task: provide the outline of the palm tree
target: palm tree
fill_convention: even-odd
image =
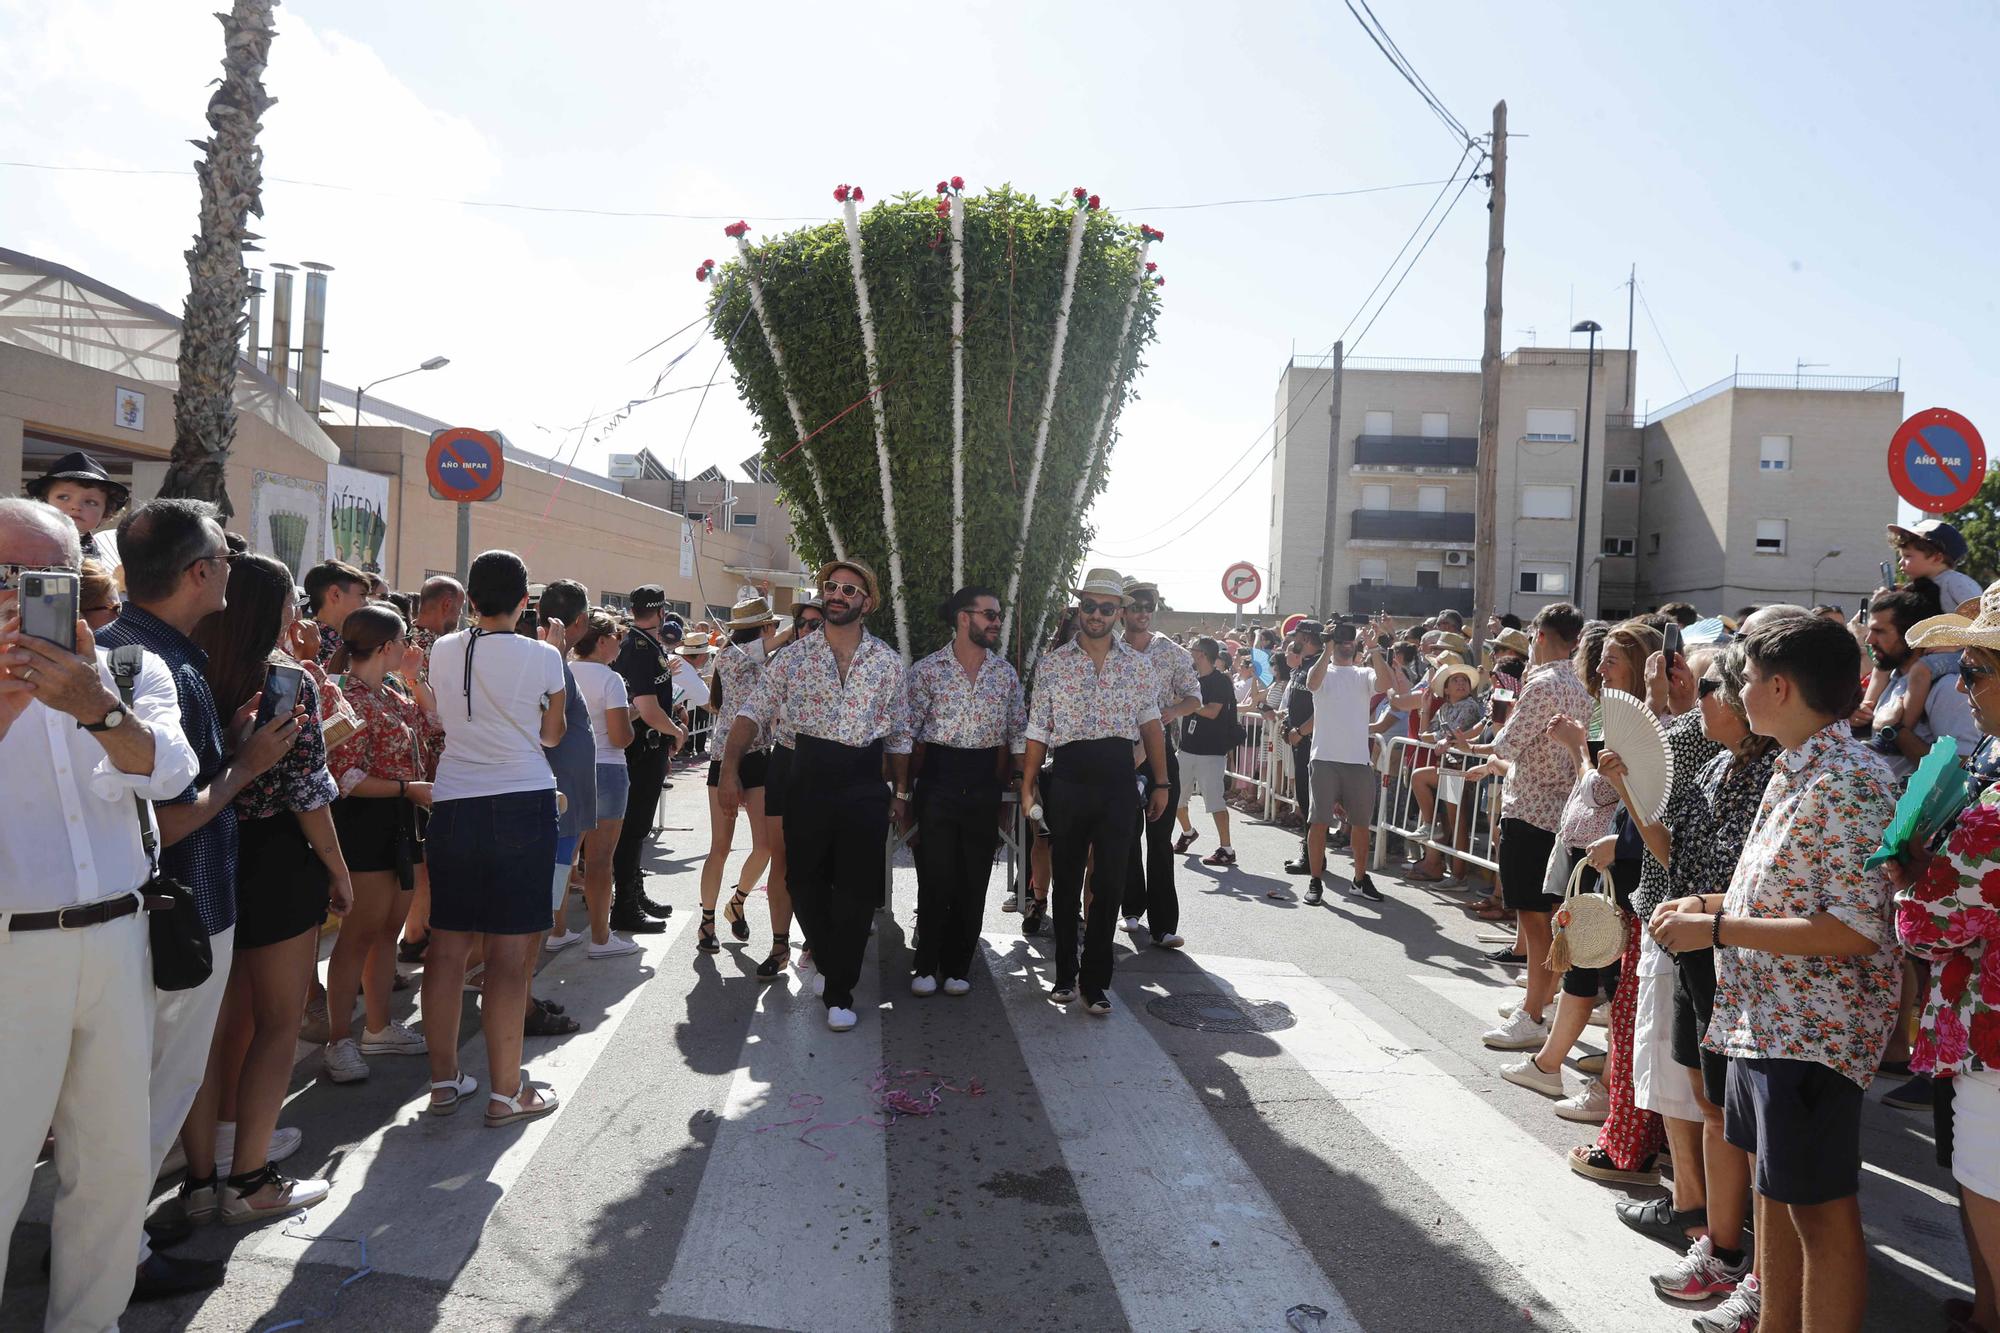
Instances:
[[[250,281],[242,256],[256,238],[247,228],[248,215],[261,216],[262,153],[256,142],[263,112],[273,103],[261,81],[275,27],[272,13],[276,0],[233,0],[231,12],[217,15],[225,31],[224,74],[206,109],[212,136],[200,144],[206,156],[195,164],[200,186],[200,228],[187,255],[191,286],[184,309],[175,400],[176,438],[161,495],[212,500],[227,518],[233,511],[226,492],[225,467],[236,426],[234,387]]]

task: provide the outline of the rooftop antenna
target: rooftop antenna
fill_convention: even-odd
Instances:
[[[1824,368],[1830,363],[1815,363],[1799,358],[1795,364],[1795,390],[1801,387],[1803,371],[1810,368]]]
[[[1537,330],[1533,325],[1517,330],[1528,335],[1530,347],[1537,346],[1536,338]]]

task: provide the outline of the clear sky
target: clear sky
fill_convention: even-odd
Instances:
[[[1288,356],[1326,350],[1415,224],[1436,187],[1300,202],[1169,210],[1162,205],[1440,181],[1460,149],[1335,0],[1250,6],[1056,4],[550,4],[294,0],[280,8],[264,140],[268,173],[353,188],[266,187],[265,259],[333,263],[327,376],[351,385],[444,353],[452,366],[397,383],[396,400],[463,424],[498,426],[532,449],[579,445],[575,424],[643,392],[671,351],[631,358],[702,311],[694,265],[725,252],[720,219],[751,218],[761,233],[832,215],[831,185],[857,181],[879,197],[962,173],[973,190],[1003,180],[1044,195],[1084,182],[1117,213],[1165,228],[1166,309],[1093,520],[1101,561],[1155,576],[1177,606],[1218,607],[1221,568],[1265,553],[1274,386]],[[1375,12],[1443,101],[1477,133],[1504,96],[1511,129],[1506,345],[1563,342],[1573,320],[1594,317],[1623,345],[1627,265],[1638,263],[1640,401],[1659,406],[1728,373],[1824,363],[1824,374],[1904,374],[1907,406],[1964,410],[2000,448],[1994,135],[2000,127],[2000,11],[1990,4],[1631,5],[1375,0]],[[217,0],[0,0],[6,159],[64,166],[186,170],[220,52]],[[0,166],[0,244],[61,262],[178,311],[195,208],[192,176],[61,173]],[[1475,185],[1353,355],[1475,357],[1479,353],[1485,214]],[[725,376],[696,419],[694,392],[646,406],[607,440],[581,437],[581,463],[644,445],[693,469],[748,457],[757,442]],[[710,221],[468,208],[436,198],[707,215]],[[716,368],[717,345],[688,356],[668,385],[702,384]]]

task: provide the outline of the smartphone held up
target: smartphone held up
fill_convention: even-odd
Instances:
[[[79,603],[79,580],[75,572],[48,570],[24,572],[21,577],[18,600],[21,633],[53,643],[69,652],[76,651],[75,629]]]

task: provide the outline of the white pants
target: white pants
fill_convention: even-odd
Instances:
[[[1952,1169],[1955,1180],[1964,1188],[1989,1199],[2000,1199],[2000,1073],[1982,1070],[1960,1073],[1951,1080],[1953,1091],[1953,1132]]]
[[[53,1127],[58,1191],[54,1205],[52,1273],[44,1328],[51,1333],[99,1333],[114,1328],[129,1299],[135,1274],[130,1266],[107,1257],[131,1253],[140,1235],[156,1163],[144,1157],[152,998],[146,917],[137,913],[107,923],[71,931],[7,932],[0,922],[0,1064],[8,1081],[10,1106],[0,1117],[0,1280],[4,1279],[10,1237],[29,1189],[45,1131]]]
[[[200,1090],[231,969],[234,931],[233,925],[210,937],[214,965],[210,978],[197,987],[178,991],[155,991],[150,1087],[150,1159],[149,1186],[158,1174]],[[138,1262],[143,1263],[152,1251],[142,1229],[139,1239]]]
[[[1700,1104],[1694,1096],[1687,1068],[1673,1060],[1672,1039],[1675,1008],[1676,966],[1671,956],[1643,932],[1641,940],[1632,1068],[1635,1104],[1641,1109],[1653,1111],[1670,1118],[1699,1122],[1704,1119]]]

